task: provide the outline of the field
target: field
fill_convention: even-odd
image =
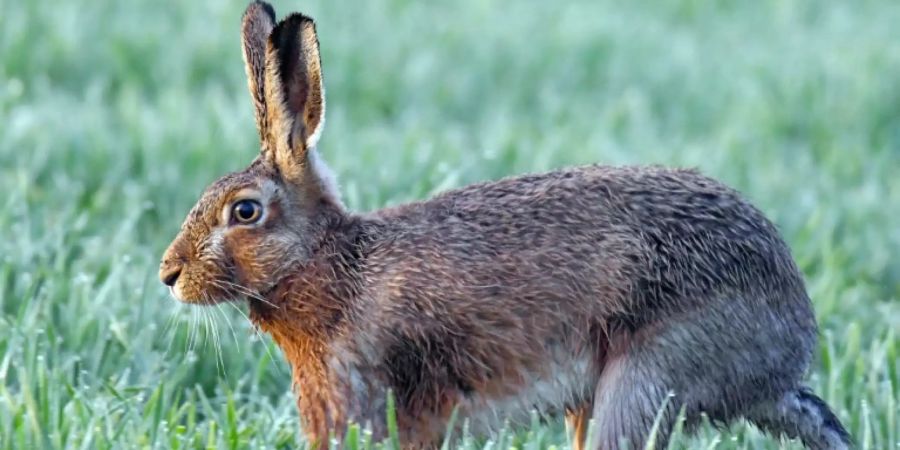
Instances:
[[[799,0],[519,1],[461,0],[441,3],[404,0],[298,2],[279,0],[275,11],[303,10],[318,20],[329,105],[320,151],[340,177],[345,202],[354,210],[368,210],[416,199],[474,181],[589,162],[693,166],[740,189],[779,225],[805,274],[821,325],[821,340],[808,383],[834,406],[862,449],[900,449],[900,115],[900,1]],[[225,172],[243,168],[259,151],[239,48],[238,25],[244,2],[149,0],[0,0],[0,321],[0,449],[292,448],[302,445],[286,364],[267,336],[258,336],[246,321],[244,304],[200,309],[177,305],[156,278],[159,257],[204,186]],[[739,423],[727,431],[705,426],[697,438],[677,438],[672,448],[749,449],[800,448],[797,443],[772,440]],[[532,428],[482,441],[463,439],[463,447],[568,448],[562,423],[536,421]]]

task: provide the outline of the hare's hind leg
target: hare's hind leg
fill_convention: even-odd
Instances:
[[[665,379],[663,374],[643,361],[641,356],[630,352],[608,359],[595,394],[593,414],[594,424],[591,439],[586,448],[592,450],[645,449],[654,426],[655,420],[659,417],[653,448],[657,450],[665,449],[671,429],[677,416],[677,410],[672,402],[667,402],[668,391],[661,381]]]
[[[825,402],[806,388],[802,388],[786,392],[779,401],[762,403],[746,415],[748,419],[762,429],[774,435],[782,435],[792,438],[799,438],[807,448],[818,450],[845,450],[851,448],[851,438],[840,422]]]

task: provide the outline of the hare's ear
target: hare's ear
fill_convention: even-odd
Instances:
[[[289,16],[275,27],[269,39],[266,56],[265,93],[270,133],[270,156],[281,170],[289,173],[308,166],[309,150],[314,148],[320,134],[324,119],[325,107],[324,91],[318,41],[314,22],[311,18],[296,13]]]
[[[265,92],[265,64],[267,41],[275,25],[275,13],[271,5],[261,1],[254,1],[247,8],[242,18],[241,34],[242,38],[242,50],[251,98],[253,103],[257,128],[264,146],[268,132],[267,126]]]

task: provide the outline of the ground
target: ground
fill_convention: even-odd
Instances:
[[[339,175],[346,204],[360,211],[417,199],[470,182],[588,162],[693,166],[740,189],[779,225],[802,268],[821,323],[821,340],[808,381],[836,410],[864,450],[900,446],[900,116],[900,5],[897,1],[729,0],[510,2],[463,0],[442,3],[401,0],[275,2],[279,14],[301,9],[318,20],[328,98],[327,122],[319,150]],[[243,2],[151,0],[45,0],[41,2],[0,1],[0,302],[0,449],[53,448],[292,448],[301,442],[285,362],[268,337],[253,333],[239,304],[198,310],[177,305],[156,278],[158,259],[203,187],[225,172],[242,168],[258,150],[239,48],[238,26]],[[695,439],[678,438],[672,448],[768,449],[800,447],[768,438],[740,423],[725,431],[705,426]],[[531,429],[461,445],[529,448],[568,447],[561,422],[536,423]]]

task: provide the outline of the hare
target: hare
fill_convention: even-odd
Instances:
[[[505,424],[528,423],[532,410],[549,417],[565,415],[574,429],[576,449],[663,448],[680,413],[691,431],[704,414],[721,425],[743,418],[772,434],[798,438],[811,449],[847,449],[852,441],[833,412],[802,383],[817,340],[817,323],[800,273],[774,225],[736,191],[693,170],[654,167],[578,167],[472,185],[422,201],[364,214],[351,213],[343,206],[331,175],[315,150],[324,122],[325,100],[317,34],[313,20],[296,12],[277,24],[272,6],[254,1],[242,18],[243,53],[262,151],[245,170],[224,176],[206,189],[162,259],[159,276],[180,302],[206,305],[243,298],[249,302],[250,321],[273,337],[290,363],[303,432],[315,448],[340,438],[349,422],[370,426],[376,438],[387,437],[386,406],[390,394],[395,400],[398,427],[403,448],[432,448],[442,443],[453,411],[469,422],[472,433],[489,433]],[[595,428],[586,442],[589,420]]]

